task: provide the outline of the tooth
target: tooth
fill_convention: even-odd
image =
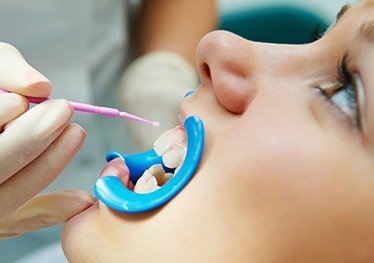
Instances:
[[[161,164],[157,164],[152,166],[148,169],[151,174],[156,178],[157,182],[158,185],[161,186],[165,184],[169,179],[173,177],[173,173],[165,173],[165,172]]]
[[[169,181],[174,175],[173,173],[165,173],[162,178],[157,178],[158,183],[160,184],[158,185],[163,185]]]
[[[161,164],[157,164],[152,166],[147,170],[149,170],[151,174],[152,173],[155,178],[156,178],[158,185],[163,185],[164,183],[163,184],[165,173],[165,172]]]
[[[160,188],[157,184],[157,180],[156,179],[151,173],[149,170],[146,170],[143,174],[138,180],[134,188],[134,192],[139,193],[147,193],[152,192]]]
[[[163,162],[167,168],[175,168],[180,165],[183,161],[185,156],[185,153],[186,151],[184,147],[180,145],[177,145],[177,146],[173,148],[169,151],[164,154],[162,158]]]
[[[173,173],[165,173],[164,180],[165,180],[164,184],[170,180],[174,175]]]
[[[164,155],[167,151],[171,150],[175,145],[180,144],[186,144],[186,139],[184,129],[180,126],[178,126],[173,129],[167,131],[163,134],[155,141],[154,145],[154,149],[156,153],[160,156]]]
[[[161,175],[163,175],[165,172],[161,164],[154,164],[156,165],[152,165],[148,170],[151,174],[157,178],[158,177]]]

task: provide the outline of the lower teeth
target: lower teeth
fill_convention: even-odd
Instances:
[[[152,166],[147,170],[146,170],[143,174],[137,181],[134,188],[134,192],[139,193],[149,193],[154,191],[158,189],[163,185],[169,181],[174,175],[173,173],[165,173],[165,172],[161,164],[157,164]]]

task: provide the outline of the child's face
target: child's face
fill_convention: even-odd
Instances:
[[[66,225],[63,235],[63,247],[69,260],[81,262],[143,261],[181,260],[189,262],[198,259],[202,261],[243,261],[264,262],[273,261],[282,262],[308,260],[318,262],[325,260],[334,262],[363,260],[374,261],[374,27],[374,2],[364,1],[345,12],[339,20],[320,40],[308,45],[278,45],[252,42],[226,32],[212,32],[202,39],[197,50],[198,68],[202,83],[197,92],[184,100],[181,107],[181,116],[196,115],[203,119],[206,129],[206,143],[200,168],[192,180],[179,195],[161,209],[143,214],[123,214],[115,212],[98,203],[70,220]],[[344,87],[340,94],[349,94],[348,115],[340,110],[341,102],[327,101],[317,87],[324,89],[335,99],[340,96],[331,91],[338,86]],[[342,82],[339,70],[349,79]]]

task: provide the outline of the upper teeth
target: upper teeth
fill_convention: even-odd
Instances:
[[[185,156],[186,150],[182,145],[178,145],[174,147],[169,151],[167,152],[162,156],[163,163],[164,163],[166,167],[171,168],[175,168],[179,166],[182,162]]]
[[[154,149],[156,153],[160,156],[163,156],[166,152],[171,150],[176,145],[180,144],[185,146],[186,144],[186,138],[184,130],[181,126],[178,126],[173,129],[169,130],[164,133],[155,141],[154,145]]]
[[[186,136],[184,130],[181,126],[177,126],[177,127],[166,132],[159,137],[154,144],[154,149],[157,154],[162,157],[164,165],[170,168],[176,168],[176,171],[179,170],[184,160],[186,152]],[[138,180],[134,188],[134,192],[141,193],[146,193],[154,191],[167,182],[170,178],[174,177],[172,173],[165,173],[164,169],[163,169],[161,164],[151,166],[148,170],[146,170],[143,174]]]

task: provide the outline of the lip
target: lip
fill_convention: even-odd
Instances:
[[[128,168],[125,164],[124,160],[120,158],[115,158],[106,164],[106,165],[102,170],[100,176],[100,177],[111,176],[115,176],[119,178],[124,185],[125,186],[131,190],[133,190],[135,186],[131,183],[130,178],[130,173]]]
[[[185,121],[188,115],[187,114],[185,110],[181,107],[180,109],[180,113],[178,115],[179,125],[185,129],[184,125],[185,123]]]

